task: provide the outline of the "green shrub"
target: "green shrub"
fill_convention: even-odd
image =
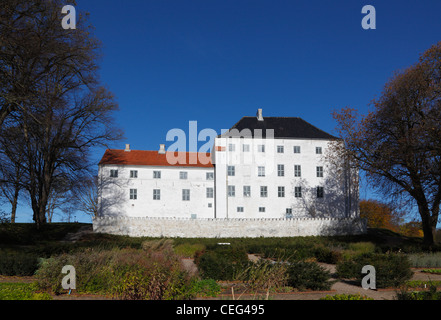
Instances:
[[[0,274],[8,276],[32,276],[38,268],[39,263],[39,259],[37,255],[22,252],[6,251],[0,251]]]
[[[423,288],[425,289],[431,286],[440,287],[441,285],[441,280],[433,281],[435,280],[412,280],[410,281],[406,281],[405,286],[405,287],[410,288]]]
[[[440,268],[441,266],[441,252],[437,252],[435,253],[423,253],[409,254],[408,256],[411,266],[417,268]]]
[[[401,254],[394,254],[390,253],[386,254],[377,254],[369,253],[367,254],[363,254],[356,256],[351,260],[346,260],[337,264],[337,273],[340,278],[351,279],[356,279],[361,285],[361,281],[366,274],[362,274],[362,268],[366,265],[371,265],[375,267],[376,275],[376,288],[398,287],[410,279],[413,273],[410,269],[410,264],[406,256]]]
[[[195,254],[202,251],[206,248],[203,244],[181,244],[174,247],[174,249],[175,253],[182,257],[187,258],[194,258]]]
[[[331,264],[336,264],[340,261],[342,260],[342,252],[343,251],[334,249],[320,245],[321,246],[316,246],[314,249],[314,257],[318,260],[316,261]]]
[[[324,297],[319,299],[322,300],[373,300],[375,299],[365,296],[363,296],[359,294],[338,294],[334,295],[327,295]]]
[[[110,266],[112,260],[119,250],[109,250],[87,249],[68,254],[66,253],[43,260],[40,267],[36,272],[36,276],[39,286],[43,289],[50,289],[56,294],[60,294],[63,290],[61,286],[62,279],[66,275],[61,273],[62,268],[66,265],[71,265],[75,267],[76,275],[76,291],[86,293],[106,293],[111,282],[111,271]]]
[[[276,289],[285,287],[288,277],[287,271],[288,267],[287,263],[278,261],[276,262],[265,260],[260,260],[256,262],[250,262],[237,277],[238,280],[242,281],[249,290],[254,293],[261,292],[266,292],[268,297],[270,291],[272,291]]]
[[[191,291],[195,296],[200,297],[216,297],[221,291],[221,286],[213,279],[201,279],[203,280],[199,280],[193,281],[191,288]]]
[[[0,283],[0,300],[50,300],[53,298],[49,294],[37,292],[37,287],[36,283]]]
[[[441,274],[441,269],[424,269],[420,271],[424,273],[437,274]]]
[[[196,254],[195,261],[196,265],[197,265],[202,278],[207,279],[209,278],[217,280],[234,280],[235,276],[248,264],[248,259],[246,251],[242,248],[231,247],[227,246],[224,247],[219,246],[215,247],[207,247],[207,250]]]
[[[441,292],[437,291],[437,289],[435,286],[431,286],[427,289],[429,290],[421,291],[414,291],[410,292],[406,291],[397,292],[397,297],[396,295],[397,300],[441,300]]]
[[[287,285],[296,288],[300,290],[310,289],[311,290],[329,290],[334,282],[330,281],[330,272],[314,262],[298,261],[291,261],[288,266],[287,272],[288,276]]]
[[[353,243],[349,243],[348,245],[348,249],[360,254],[374,253],[376,250],[375,244],[374,244],[371,242],[357,242]]]
[[[188,290],[192,279],[182,268],[177,256],[171,251],[159,251],[147,249],[128,249],[119,249],[105,250],[89,249],[69,254],[65,254],[44,260],[37,273],[38,285],[44,289],[50,289],[56,293],[62,293],[61,284],[63,276],[60,271],[64,265],[73,265],[76,269],[76,288],[77,292],[109,294],[121,299],[169,299],[192,298]]]

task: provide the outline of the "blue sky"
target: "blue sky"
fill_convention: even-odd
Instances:
[[[360,1],[354,0],[344,1],[188,0],[86,0],[78,0],[76,10],[90,12],[90,22],[95,28],[95,34],[103,42],[101,80],[115,94],[120,107],[116,122],[124,129],[127,140],[114,147],[123,148],[125,143],[130,143],[133,149],[157,149],[160,143],[164,143],[167,131],[173,128],[188,130],[188,121],[197,120],[199,129],[210,128],[218,131],[229,128],[243,116],[254,116],[258,107],[264,108],[264,116],[298,116],[332,134],[336,126],[330,112],[346,106],[358,108],[362,114],[366,112],[370,101],[381,93],[382,87],[395,70],[407,67],[417,61],[420,54],[441,39],[441,1]],[[362,7],[369,4],[376,8],[376,30],[365,30],[361,27]]]
[[[359,109],[360,113],[366,113],[371,100],[380,95],[383,86],[396,70],[405,68],[416,62],[420,54],[441,39],[441,1],[393,0],[372,1],[368,0],[319,1],[279,0],[77,0],[76,10],[90,12],[89,21],[95,28],[95,36],[102,41],[101,80],[115,95],[120,107],[116,121],[125,132],[126,140],[118,143],[114,148],[123,148],[125,143],[130,143],[132,149],[157,150],[160,143],[166,143],[166,134],[170,129],[177,128],[187,131],[189,121],[198,121],[198,129],[211,128],[219,132],[232,126],[243,116],[254,116],[258,107],[263,109],[264,116],[288,116],[299,117],[332,134],[336,125],[331,113],[346,106]],[[376,30],[364,30],[360,24],[364,16],[361,12],[364,5],[373,5],[376,10]],[[96,148],[94,156],[98,162],[104,151]],[[368,191],[362,190],[362,197]],[[29,221],[32,216],[29,209]]]

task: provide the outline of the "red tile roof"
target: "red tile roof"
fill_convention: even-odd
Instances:
[[[211,155],[208,153],[184,152],[166,152],[166,154],[159,154],[158,151],[149,151],[133,150],[129,151],[112,149],[107,149],[98,165],[112,164],[115,165],[134,165],[157,166],[166,166],[189,167],[213,167],[211,160]]]

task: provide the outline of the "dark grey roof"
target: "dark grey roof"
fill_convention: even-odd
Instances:
[[[339,138],[331,135],[316,127],[302,119],[297,117],[264,117],[262,122],[255,117],[243,117],[240,121],[235,124],[230,130],[222,135],[224,137],[238,137],[243,136],[247,131],[253,136],[259,137],[259,131],[254,131],[257,129],[261,129],[262,138],[266,138],[266,129],[274,129],[274,138],[311,139],[324,139],[328,140],[339,139]]]

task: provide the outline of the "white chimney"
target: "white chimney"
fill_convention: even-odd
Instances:
[[[124,151],[126,152],[130,152],[131,151],[130,148],[130,144],[126,144],[125,146],[125,150]]]
[[[165,149],[165,145],[164,144],[160,144],[160,148],[158,152],[160,154],[165,154],[166,153]]]
[[[257,112],[257,117],[258,121],[264,121],[262,110],[260,107]]]

